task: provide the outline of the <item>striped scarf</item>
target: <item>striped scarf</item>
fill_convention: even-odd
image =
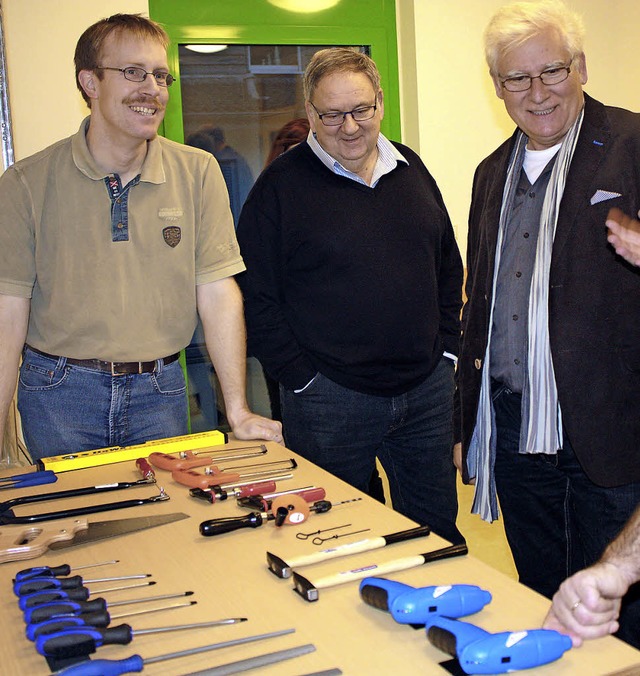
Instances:
[[[528,321],[527,367],[522,399],[522,417],[519,449],[521,453],[538,453],[555,454],[562,445],[562,418],[555,379],[550,346],[548,316],[550,263],[558,215],[568,173],[575,149],[583,118],[583,109],[562,141],[548,185],[543,205],[529,300]],[[470,444],[467,459],[469,476],[476,479],[472,513],[480,514],[483,519],[491,522],[499,517],[494,472],[496,449],[496,435],[495,414],[491,396],[490,371],[490,352],[497,277],[505,231],[523,163],[527,136],[520,130],[509,162],[503,195],[496,250],[489,324],[489,334],[483,366],[481,386],[476,423]]]

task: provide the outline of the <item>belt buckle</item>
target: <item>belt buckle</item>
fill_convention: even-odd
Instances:
[[[128,375],[128,371],[120,371],[116,370],[117,365],[121,363],[126,364],[126,362],[111,362],[111,373],[112,377]],[[141,368],[141,362],[138,362],[138,373],[142,373]]]

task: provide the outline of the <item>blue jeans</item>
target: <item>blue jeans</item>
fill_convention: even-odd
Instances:
[[[521,413],[521,395],[513,393],[503,385],[494,384],[493,393],[497,432],[497,447],[495,469],[496,484],[504,521],[505,530],[521,582],[550,599],[563,580],[579,570],[596,562],[609,542],[615,538],[640,502],[640,483],[635,483],[613,488],[605,488],[595,485],[584,473],[565,433],[563,448],[556,455],[518,454]],[[631,603],[622,612],[620,638],[638,646],[640,624],[630,616],[640,619],[640,604]]]
[[[115,376],[96,370],[67,364],[65,357],[53,359],[36,353],[27,348],[24,353],[18,383],[18,407],[21,415],[24,438],[33,460],[48,456],[119,445],[135,445],[153,439],[186,434],[188,430],[188,414],[185,381],[179,360],[165,366],[160,361],[155,373]]]
[[[343,387],[318,373],[311,384],[299,394],[281,387],[284,436],[287,447],[360,490],[366,493],[377,456],[387,473],[394,509],[422,525],[427,524],[439,535],[454,543],[465,541],[455,525],[457,513],[456,477],[452,459],[452,408],[454,385],[454,364],[447,358],[442,358],[434,371],[421,385],[400,396],[386,397],[364,394]]]

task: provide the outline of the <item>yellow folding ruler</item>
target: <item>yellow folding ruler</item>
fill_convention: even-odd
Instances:
[[[175,453],[186,451],[204,450],[210,447],[227,443],[228,439],[227,434],[217,430],[154,440],[141,444],[124,447],[117,446],[47,457],[38,461],[43,469],[61,472],[127,461],[149,456],[152,452]]]

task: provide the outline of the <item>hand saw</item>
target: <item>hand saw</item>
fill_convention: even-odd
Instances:
[[[0,527],[0,563],[23,560],[37,557],[48,550],[61,549],[139,531],[188,518],[186,513],[171,513],[144,517],[138,517],[98,522],[89,522],[85,519],[74,519],[41,526],[30,526],[26,527],[12,526]]]

